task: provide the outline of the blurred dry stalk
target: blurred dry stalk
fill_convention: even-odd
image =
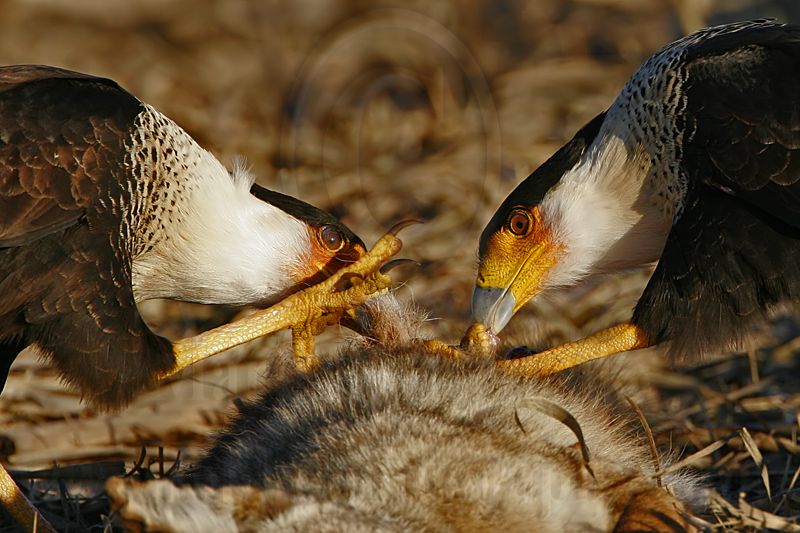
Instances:
[[[587,120],[609,105],[629,74],[656,49],[680,35],[682,27],[755,16],[798,17],[790,2],[775,0],[709,0],[701,3],[664,0],[490,0],[383,2],[328,0],[271,1],[251,0],[109,0],[1,0],[0,63],[46,63],[110,77],[173,118],[225,162],[244,154],[264,185],[298,196],[336,213],[369,243],[394,221],[414,215],[428,223],[408,231],[406,254],[424,263],[400,293],[432,312],[426,333],[455,340],[467,324],[477,241],[481,228],[504,196]],[[751,381],[751,360],[739,356],[678,373],[663,370],[655,353],[628,356],[580,370],[620,381],[645,409],[660,445],[686,455],[719,441],[723,444],[696,464],[729,503],[717,505],[717,529],[755,527],[753,507],[777,516],[757,515],[774,528],[799,512],[797,412],[800,392],[789,376],[800,375],[792,344],[777,349],[757,352],[757,381]],[[280,335],[229,351],[141,398],[121,414],[91,412],[30,354],[17,360],[0,403],[3,443],[13,469],[106,459],[135,460],[143,444],[174,459],[180,449],[190,461],[230,410],[232,399],[256,389],[269,373],[269,361],[288,348],[288,337]],[[627,316],[647,278],[647,273],[633,273],[534,304],[516,320],[508,338],[544,345],[577,337]],[[169,302],[148,302],[143,307],[154,328],[175,339],[233,318],[231,311]],[[772,502],[767,499],[761,472],[737,432],[747,426],[772,484]],[[330,332],[319,349],[332,351],[341,334]],[[61,484],[55,494],[62,499],[68,488]]]

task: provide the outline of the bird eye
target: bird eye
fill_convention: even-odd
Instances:
[[[515,210],[510,214],[507,224],[509,231],[516,236],[524,236],[529,233],[531,224],[531,217],[528,212],[521,210]]]
[[[344,245],[344,238],[340,231],[333,226],[329,225],[325,225],[320,228],[319,234],[319,238],[323,245],[331,252],[338,252]]]

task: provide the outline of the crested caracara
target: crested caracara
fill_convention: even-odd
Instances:
[[[778,305],[796,303],[800,297],[800,27],[759,20],[705,29],[674,42],[652,56],[633,75],[609,109],[592,120],[508,196],[483,231],[479,247],[479,267],[473,298],[473,318],[497,334],[526,302],[553,287],[573,286],[591,275],[618,271],[657,262],[657,267],[634,310],[630,321],[540,354],[503,364],[545,374],[600,356],[667,342],[672,354],[696,355],[734,347]]]
[[[196,302],[235,305],[264,305],[320,280],[364,254],[364,243],[334,217],[301,201],[260,187],[243,168],[229,172],[175,123],[110,80],[45,66],[13,66],[0,68],[0,382],[4,381],[12,361],[24,347],[33,346],[55,364],[63,378],[93,403],[109,407],[124,404],[139,390],[176,365],[172,343],[153,333],[141,319],[136,303],[149,298],[168,298]]]

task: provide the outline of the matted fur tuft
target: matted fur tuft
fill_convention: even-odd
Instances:
[[[357,318],[363,337],[361,337],[362,344],[354,344],[352,348],[377,343],[390,346],[408,343],[420,338],[424,322],[428,319],[427,313],[413,303],[400,301],[392,292],[379,295],[368,300],[357,309]]]

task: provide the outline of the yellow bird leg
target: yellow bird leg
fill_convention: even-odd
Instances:
[[[14,519],[25,531],[41,533],[55,533],[55,529],[42,517],[38,511],[23,494],[9,473],[4,466],[0,466],[0,501],[9,513]]]
[[[319,366],[319,359],[316,357],[314,349],[315,343],[314,334],[306,328],[293,329],[292,336],[292,343],[295,360],[298,369],[304,372],[311,372]]]
[[[645,348],[652,345],[642,329],[632,323],[622,323],[594,334],[581,340],[564,344],[536,354],[515,359],[497,361],[498,367],[511,372],[538,377],[550,375],[586,362],[622,352]]]
[[[438,339],[428,339],[422,341],[422,345],[425,349],[427,351],[435,355],[444,357],[457,359],[463,356],[464,352],[457,346],[450,345]]]
[[[373,248],[355,263],[338,271],[322,282],[292,295],[272,306],[240,320],[174,343],[173,348],[176,360],[174,368],[157,376],[158,380],[170,377],[190,365],[223,351],[262,336],[292,327],[295,358],[299,367],[305,369],[313,369],[318,363],[314,350],[313,336],[322,330],[327,325],[337,323],[348,310],[356,307],[371,297],[387,289],[391,283],[391,278],[380,271],[381,266],[401,249],[402,241],[395,235],[403,226],[399,224],[378,240]]]
[[[488,332],[483,324],[477,323],[473,323],[466,332],[458,346],[450,345],[437,339],[431,339],[423,341],[423,346],[429,351],[437,355],[453,358],[458,358],[463,356],[467,353],[474,355],[487,357],[494,356],[496,351],[498,342],[496,336]]]
[[[494,356],[499,345],[499,341],[496,335],[489,332],[483,324],[479,323],[473,323],[467,330],[461,341],[460,346],[461,349],[476,355],[490,356]]]

